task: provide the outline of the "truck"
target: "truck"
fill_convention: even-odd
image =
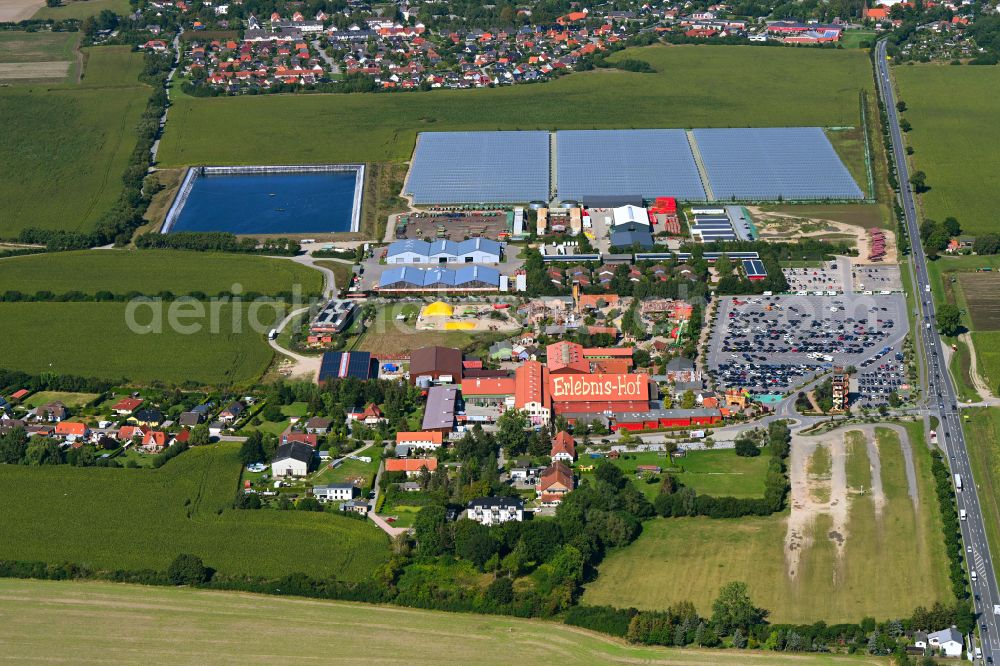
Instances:
[[[1000,616],[1000,604],[995,604],[993,607],[993,611],[994,615]]]
[[[274,340],[277,338],[278,334],[278,330],[276,329],[271,329],[268,334],[268,339],[270,340]]]
[[[962,489],[962,480],[961,475],[956,473],[954,476],[956,489],[957,488],[960,492]]]

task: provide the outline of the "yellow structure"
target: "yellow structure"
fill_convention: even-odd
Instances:
[[[421,310],[420,317],[422,319],[429,317],[452,317],[454,314],[453,308],[447,303],[440,301],[436,301],[426,306]]]
[[[476,327],[476,322],[467,321],[469,322],[461,321],[452,321],[444,323],[444,330],[474,330]]]

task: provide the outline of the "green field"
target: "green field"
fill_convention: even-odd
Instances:
[[[135,78],[142,61],[141,54],[131,53],[129,47],[95,47],[86,50],[89,55],[84,85],[0,87],[0,115],[4,120],[4,132],[0,133],[0,164],[4,164],[4,176],[0,181],[0,238],[13,238],[26,227],[35,227],[76,231],[89,229],[116,201],[121,191],[121,178],[135,144],[135,128],[149,96],[149,88],[138,83]]]
[[[976,408],[962,411],[970,417],[964,424],[966,443],[991,552],[996,552],[1000,545],[1000,408]],[[994,561],[994,570],[1000,575],[1000,566]]]
[[[99,14],[103,9],[108,9],[120,15],[125,15],[131,12],[131,6],[128,0],[64,0],[61,6],[53,8],[43,6],[34,14],[33,19],[52,19],[56,20],[77,19],[82,19]]]
[[[40,391],[29,396],[24,402],[25,405],[32,408],[58,401],[70,408],[81,407],[89,403],[98,398],[98,394],[92,393],[83,393],[52,391]]]
[[[81,34],[68,32],[39,32],[1,31],[0,36],[0,63],[23,63],[69,61],[76,59],[76,48]]]
[[[206,564],[226,574],[274,577],[296,572],[345,580],[363,580],[388,558],[387,537],[373,524],[325,513],[268,510],[244,511],[231,508],[241,475],[237,444],[223,444],[189,450],[157,470],[0,466],[0,493],[7,517],[0,526],[0,558],[53,562],[73,562],[106,569],[165,569],[178,553],[193,553],[203,558]]]
[[[297,95],[203,98],[177,96],[158,158],[162,165],[399,161],[409,159],[417,131],[524,129],[557,129],[799,125],[856,126],[859,122],[859,90],[873,88],[869,60],[862,50],[773,49],[749,47],[655,46],[625,51],[615,56],[645,59],[657,69],[656,75],[609,70],[572,74],[551,83],[477,90],[439,91],[401,94]],[[246,141],[263,127],[268,127],[268,141]],[[276,118],[309,120],[276,123]]]
[[[922,195],[926,217],[940,221],[949,215],[957,218],[966,233],[979,234],[998,231],[993,200],[982,193],[1000,190],[1000,153],[995,149],[1000,141],[1000,125],[995,121],[1000,115],[1000,96],[988,93],[1000,88],[1000,70],[994,67],[902,66],[893,70],[903,100],[908,108],[901,116],[912,122],[913,130],[906,135],[906,141],[916,149],[911,159],[915,168],[925,172],[930,191]]]
[[[587,586],[583,603],[660,610],[674,602],[688,599],[706,614],[721,585],[732,580],[746,581],[756,603],[770,610],[773,622],[856,622],[866,615],[884,619],[909,615],[915,606],[948,599],[948,585],[940,524],[929,473],[929,455],[921,440],[913,440],[920,429],[909,429],[918,475],[920,510],[915,511],[908,495],[902,453],[896,434],[882,430],[879,445],[883,486],[887,501],[879,521],[870,497],[857,495],[857,470],[869,467],[865,447],[850,447],[846,461],[851,499],[844,552],[841,560],[829,535],[833,526],[829,514],[818,514],[813,524],[812,543],[802,549],[796,576],[790,579],[783,551],[788,514],[732,520],[697,518],[656,519],[645,523],[640,538],[625,549],[610,553],[600,568],[598,578]]]
[[[133,292],[152,295],[167,290],[179,296],[198,291],[210,296],[222,292],[230,292],[238,284],[244,293],[253,292],[271,295],[291,290],[299,284],[304,295],[322,292],[323,274],[306,266],[287,260],[247,255],[159,250],[93,250],[20,256],[0,260],[0,290],[33,294],[44,289],[58,295],[76,290],[91,295],[103,290],[117,295]]]
[[[0,367],[37,374],[45,372],[140,382],[162,381],[171,384],[190,382],[207,385],[236,385],[249,383],[261,377],[274,355],[265,338],[267,328],[275,321],[276,305],[268,304],[260,309],[261,332],[254,332],[246,315],[233,325],[233,305],[217,305],[216,332],[212,332],[210,304],[204,306],[205,318],[179,320],[182,325],[201,324],[201,330],[185,335],[169,325],[168,307],[187,308],[203,304],[163,304],[162,332],[139,333],[131,331],[127,321],[128,303],[69,303],[0,303],[0,340],[4,340],[4,353]],[[134,314],[134,321],[145,326],[153,320],[150,308],[142,305]]]
[[[593,664],[597,663],[702,666],[736,662],[753,665],[889,664],[888,658],[837,655],[661,648],[629,645],[618,639],[552,622],[460,613],[447,613],[395,607],[176,588],[151,588],[100,582],[64,582],[0,579],[0,638],[6,659],[20,664],[34,661],[162,663],[218,663],[265,664],[319,661],[330,663],[358,662],[360,654],[371,663],[464,664],[508,664],[514,648],[521,663]],[[120,633],[128,626],[128,640]]]
[[[876,35],[875,31],[863,30],[847,30],[842,35],[841,43],[845,49],[850,48],[860,48],[861,42],[865,41],[873,43]]]

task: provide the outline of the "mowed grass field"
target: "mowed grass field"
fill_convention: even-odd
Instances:
[[[289,260],[248,255],[157,250],[93,250],[31,255],[0,259],[0,290],[33,294],[43,289],[59,295],[76,290],[89,295],[105,290],[117,295],[135,292],[151,295],[165,290],[180,295],[198,291],[210,296],[222,292],[231,292],[237,284],[244,293],[253,292],[271,295],[279,292],[292,291],[297,284],[304,294],[322,292],[324,278],[320,272]]]
[[[1000,143],[1000,96],[993,93],[1000,87],[1000,70],[994,67],[902,66],[893,69],[901,98],[909,108],[901,115],[912,123],[913,129],[906,136],[906,141],[916,149],[911,159],[915,168],[925,172],[930,190],[922,196],[926,216],[939,221],[948,216],[957,217],[965,232],[973,235],[1000,231],[996,218],[994,200],[983,194],[1000,190],[1000,152],[995,149]]]
[[[108,9],[120,15],[127,15],[132,10],[128,0],[64,0],[59,7],[50,7],[44,6],[39,9],[32,18],[37,19],[52,19],[56,20],[77,19],[82,19],[99,14],[103,9]]]
[[[131,53],[129,47],[95,47],[86,50],[87,63],[83,85],[0,87],[0,118],[4,118],[4,131],[0,133],[0,164],[4,164],[4,177],[0,179],[0,238],[13,238],[26,226],[73,231],[87,230],[112,206],[121,192],[121,177],[135,144],[134,130],[149,96],[149,88],[135,80],[143,59],[141,54]]]
[[[855,622],[868,615],[883,619],[906,616],[917,606],[947,600],[949,592],[939,518],[929,474],[929,455],[921,440],[913,438],[920,430],[910,430],[918,479],[920,509],[916,512],[908,494],[902,451],[896,434],[883,434],[878,444],[886,505],[879,520],[869,495],[859,495],[860,485],[870,488],[870,478],[858,475],[869,470],[866,447],[849,447],[846,462],[851,502],[843,557],[839,555],[831,538],[832,523],[829,514],[818,514],[812,526],[811,543],[803,547],[795,579],[790,578],[783,550],[788,514],[730,520],[691,518],[656,519],[645,523],[642,535],[632,545],[608,555],[599,570],[599,577],[586,587],[583,603],[660,610],[677,601],[690,600],[706,615],[721,586],[731,580],[746,581],[755,602],[770,611],[773,622]]]
[[[126,469],[0,466],[0,493],[7,517],[0,525],[0,558],[58,563],[71,562],[106,569],[165,569],[179,553],[197,554],[210,566],[225,574],[276,577],[295,572],[344,580],[363,580],[389,558],[388,538],[374,524],[325,513],[268,510],[246,511],[232,508],[240,480],[239,444],[225,443],[189,450],[159,469]]]
[[[43,81],[52,82],[66,80],[71,73],[75,73],[75,67],[79,57],[77,49],[81,33],[57,32],[39,32],[1,31],[0,36],[0,81],[12,83],[35,83]]]
[[[151,588],[100,582],[64,582],[0,579],[0,637],[7,660],[23,663],[40,660],[77,662],[212,663],[270,664],[310,661],[357,662],[360,654],[373,663],[464,664],[509,664],[515,649],[518,662],[574,664],[650,664],[666,666],[707,666],[723,663],[778,665],[890,664],[884,657],[661,648],[629,645],[618,639],[552,622],[338,602],[177,588]]]
[[[418,131],[621,128],[790,125],[855,126],[859,123],[859,90],[872,88],[871,66],[863,50],[772,49],[751,47],[655,46],[627,50],[615,56],[647,60],[658,73],[644,74],[610,70],[571,74],[551,83],[489,89],[398,94],[308,95],[202,98],[177,96],[159,153],[160,166],[204,164],[233,164],[396,161],[409,159]],[[268,142],[245,141],[263,127],[268,127]],[[278,118],[309,118],[309,122],[274,122]]]
[[[43,302],[39,303],[0,303],[0,339],[5,343],[0,367],[36,374],[44,372],[147,383],[157,381],[173,384],[192,382],[202,385],[241,385],[251,383],[264,374],[274,355],[265,339],[266,333],[285,306],[271,303],[260,306],[257,317],[260,327],[254,332],[248,304],[244,304],[243,316],[235,315],[232,304],[216,304],[215,317],[210,304],[204,306],[204,316],[177,319],[179,326],[200,326],[199,330],[177,328],[170,325],[169,307],[174,304],[181,316],[204,304],[163,303],[161,333],[148,327],[155,322],[153,308],[144,305],[135,308],[133,320],[138,326],[135,332],[129,327],[129,303],[83,302]]]
[[[41,391],[33,394],[24,401],[24,404],[29,407],[34,407],[55,402],[61,402],[70,408],[76,408],[81,407],[93,401],[99,397],[98,394],[92,393],[64,392],[58,391]]]

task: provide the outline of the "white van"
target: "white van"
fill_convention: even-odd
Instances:
[[[961,509],[959,513],[960,513],[960,520],[967,520],[967,515],[966,510],[962,509]]]

